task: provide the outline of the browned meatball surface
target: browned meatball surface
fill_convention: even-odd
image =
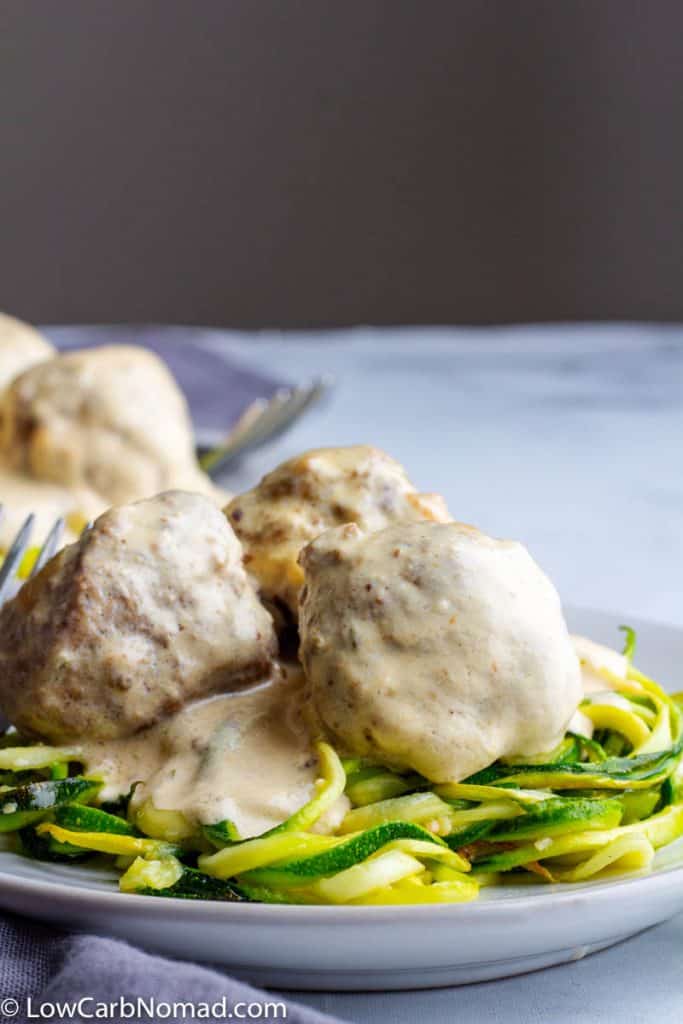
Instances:
[[[0,707],[9,720],[25,733],[56,742],[127,736],[202,696],[231,690],[270,673],[276,644],[271,618],[261,605],[243,568],[241,546],[219,509],[200,495],[173,490],[141,502],[109,510],[76,543],[64,549],[0,611]]]
[[[311,450],[287,461],[265,476],[255,489],[235,498],[226,508],[226,514],[244,546],[248,570],[257,580],[266,600],[282,602],[296,619],[299,592],[303,582],[303,572],[297,560],[301,549],[328,528],[354,522],[365,532],[373,532],[398,521],[449,520],[444,501],[439,495],[418,493],[399,463],[381,450],[370,446],[349,446]]]

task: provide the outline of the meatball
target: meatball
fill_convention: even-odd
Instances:
[[[29,367],[52,356],[55,350],[51,344],[32,326],[8,315],[0,312],[0,390],[8,386],[14,377]]]
[[[327,531],[303,551],[301,558],[306,580],[300,607],[301,658],[312,689],[312,701],[323,725],[349,753],[373,758],[394,767],[415,769],[434,782],[459,781],[504,756],[533,755],[554,748],[582,697],[580,671],[554,587],[520,543],[496,540],[462,524],[397,524],[368,536],[352,525]]]
[[[419,494],[409,480],[400,464],[380,450],[369,446],[350,446],[309,451],[287,461],[265,476],[256,488],[235,498],[227,507],[226,513],[245,549],[248,570],[255,576],[265,599],[283,604],[296,619],[298,612],[298,594],[304,578],[297,556],[304,546],[328,528],[353,522],[366,531],[376,531],[398,520],[427,520],[447,521],[449,517],[443,500],[439,495]]]
[[[164,363],[154,354],[140,347],[118,345],[68,352],[40,364],[19,375],[6,392],[0,406],[0,446],[10,467],[39,479],[71,487],[86,486],[103,496],[112,505],[140,499],[170,488],[181,488],[215,496],[213,485],[197,466],[188,409],[184,398]]]
[[[260,604],[243,568],[241,546],[218,508],[201,495],[172,491],[138,503],[109,510],[76,543],[65,548],[0,611],[0,709],[22,732],[56,742],[124,737],[181,708],[186,702],[217,692],[228,691],[269,674],[277,645],[270,616]]]

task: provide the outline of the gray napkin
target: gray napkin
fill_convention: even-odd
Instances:
[[[228,1020],[237,1003],[257,1004],[264,1009],[249,1012],[248,1005],[237,1010],[243,1018],[267,1021],[285,1021],[289,1024],[332,1024],[333,1018],[284,999],[281,995],[260,991],[214,970],[183,962],[176,962],[142,952],[120,941],[84,935],[71,935],[8,915],[0,917],[0,1022],[20,1024],[50,1016],[55,1021],[69,1019],[80,1021],[96,1019],[97,1003],[115,1004],[115,1010],[105,1018],[111,1022],[147,1020],[192,1021],[192,1011],[172,1004],[191,1003],[195,1009],[195,1018],[213,1021]],[[157,1011],[148,1016],[145,1004],[137,1001],[142,1000]],[[51,1010],[55,1004],[66,1004],[61,1012]],[[280,1004],[265,1012],[265,1004]]]

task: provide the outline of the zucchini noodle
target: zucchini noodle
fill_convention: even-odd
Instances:
[[[67,862],[104,855],[121,871],[120,887],[123,892],[201,900],[348,905],[399,905],[465,902],[476,899],[481,886],[504,882],[573,883],[651,868],[656,851],[683,836],[683,696],[671,696],[631,665],[636,637],[626,628],[626,679],[598,667],[606,692],[589,694],[579,708],[594,730],[591,737],[568,732],[557,748],[545,756],[498,761],[464,781],[435,785],[413,772],[402,773],[359,758],[342,758],[324,741],[316,745],[320,776],[312,799],[285,821],[261,835],[243,839],[231,820],[198,827],[178,811],[157,809],[149,800],[129,816],[126,800],[115,806],[98,804],[102,781],[79,774],[79,747],[26,746],[14,729],[0,737],[0,833],[15,833],[17,844],[26,855],[43,860]],[[342,821],[330,826],[326,816],[344,796],[350,807]]]

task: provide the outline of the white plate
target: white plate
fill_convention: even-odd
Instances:
[[[315,907],[197,903],[118,894],[114,875],[87,868],[43,865],[0,850],[0,906],[67,927],[121,937],[149,949],[181,958],[221,963],[237,975],[260,984],[304,990],[385,990],[459,984],[510,975],[581,958],[673,916],[683,908],[683,843],[660,853],[651,872],[629,878],[575,885],[501,887],[484,890],[479,900],[471,904],[405,908]],[[682,689],[683,630],[642,622],[631,622],[639,632],[638,664],[672,690]],[[569,612],[571,629],[616,646],[620,619],[595,612]]]

